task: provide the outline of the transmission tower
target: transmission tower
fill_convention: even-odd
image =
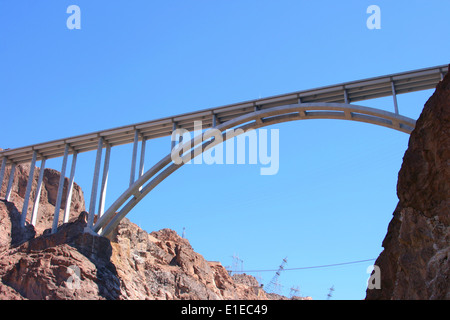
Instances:
[[[262,278],[260,273],[258,271],[254,277],[257,281],[259,286],[261,287],[262,285]]]
[[[231,271],[235,273],[238,273],[243,271],[243,260],[239,258],[239,256],[235,254],[233,254],[232,259],[233,257],[232,267]]]
[[[335,289],[334,290],[334,285],[329,289],[329,293],[327,295],[327,300],[330,300],[332,296],[333,292]]]
[[[280,294],[281,292],[281,286],[278,281],[279,277],[281,273],[284,269],[287,262],[287,257],[285,257],[282,262],[274,277],[273,277],[269,283],[265,288],[265,291],[268,293],[275,293]]]
[[[296,287],[291,287],[289,297],[291,298],[295,296],[298,296],[300,291],[300,287],[298,286],[294,286]]]

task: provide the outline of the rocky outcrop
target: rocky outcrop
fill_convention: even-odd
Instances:
[[[389,225],[387,234],[383,242],[384,249],[375,263],[380,268],[381,284],[381,289],[368,289],[366,299],[450,299],[450,264],[449,260],[450,250],[449,213],[450,209],[450,76],[449,74],[439,83],[434,94],[427,102],[410,137],[409,143],[398,178],[397,191],[399,202]]]
[[[43,182],[37,218],[36,229],[37,234],[41,234],[46,229],[51,228],[52,224],[60,176],[60,173],[54,169],[46,168],[44,171]],[[21,164],[16,167],[14,175],[14,179],[10,199],[21,211],[28,181],[30,166]],[[84,194],[80,186],[74,183],[70,210],[70,216],[75,219],[85,208]],[[33,209],[33,201],[36,197],[36,193],[38,177],[41,169],[37,166],[34,171],[31,193],[27,213],[27,217],[26,221],[30,223],[31,213]],[[66,202],[68,185],[68,178],[64,179],[63,195],[61,204],[61,208],[59,216],[59,224],[63,223],[63,213],[66,206]],[[8,166],[5,171],[4,182],[0,191],[1,196],[5,194],[10,174],[10,167]]]
[[[97,299],[117,299],[120,294],[120,288],[116,270],[110,259],[112,252],[112,248],[108,239],[83,232],[86,222],[87,215],[84,211],[74,222],[63,224],[55,234],[46,233],[40,236],[31,238],[17,246],[12,245],[9,249],[0,252],[0,299]],[[9,215],[14,219],[18,218],[17,210],[9,211]]]
[[[20,214],[13,202],[0,201],[0,253],[8,249],[13,246],[16,246],[26,241],[35,237],[36,233],[33,227],[29,225],[24,228],[20,228]]]
[[[187,299],[191,300],[230,299],[267,299],[268,297],[253,277],[245,283],[234,280],[219,262],[208,262],[199,254],[194,251],[187,240],[180,237],[173,230],[165,229],[149,234],[126,219],[120,223],[111,241],[106,238],[83,232],[87,221],[87,213],[83,212],[75,221],[60,226],[55,234],[51,234],[47,231],[42,235],[35,237],[31,226],[26,240],[23,236],[20,244],[16,246],[10,240],[8,248],[0,252],[0,299]],[[8,203],[8,217],[1,216],[1,221],[18,220],[20,215],[13,205]]]
[[[232,299],[266,299],[264,292],[259,286],[256,280],[250,285],[243,285],[234,281],[223,266],[218,262],[210,262],[205,260],[202,255],[195,252],[187,240],[180,237],[174,230],[164,229],[149,234],[127,219],[123,219],[110,239],[113,250],[112,261],[116,267],[121,284],[123,297],[129,299],[187,299],[191,300]]]
[[[286,297],[267,295],[253,276],[245,275],[230,275],[220,262],[206,261],[203,256],[193,250],[188,240],[181,238],[174,230],[164,229],[149,234],[127,219],[122,220],[109,239],[93,234],[83,232],[87,224],[87,212],[75,212],[84,208],[83,194],[77,185],[72,203],[71,219],[69,223],[61,224],[55,234],[50,233],[54,210],[55,194],[59,180],[59,172],[49,169],[45,171],[45,187],[40,202],[38,230],[28,223],[25,228],[20,227],[20,208],[23,203],[23,183],[26,187],[27,166],[20,166],[16,172],[12,198],[13,202],[0,201],[0,299],[170,299],[281,299]],[[39,171],[35,175],[36,180]]]

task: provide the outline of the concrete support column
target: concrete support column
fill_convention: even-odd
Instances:
[[[139,179],[144,173],[144,166],[145,158],[146,144],[147,138],[146,140],[143,136],[141,144],[140,162],[139,168],[138,177]]]
[[[10,196],[11,194],[14,177],[15,170],[16,168],[16,164],[12,162],[11,167],[9,181],[7,187],[7,189],[5,195],[5,199],[6,201],[10,201]]]
[[[217,118],[216,114],[213,114],[212,117],[212,127],[215,128],[217,124]]]
[[[28,209],[28,205],[33,182],[34,178],[34,172],[37,155],[37,151],[34,151],[32,156],[32,160],[30,165],[30,169],[28,178],[26,190],[25,192],[23,206],[20,221],[20,225],[24,227],[26,219]]]
[[[137,156],[137,152],[138,144],[139,134],[138,130],[135,130],[133,147],[132,156],[131,168],[130,175],[130,187],[135,181],[136,164]]]
[[[109,172],[109,167],[110,159],[111,147],[109,143],[106,143],[106,147],[104,163],[103,168],[103,173],[100,191],[99,204],[98,216],[100,217],[103,216],[105,203],[106,195],[107,184]]]
[[[37,216],[40,199],[42,186],[43,179],[45,167],[46,158],[43,158],[41,161],[40,171],[37,184],[36,195],[34,202],[31,218],[31,224],[36,227]]]
[[[76,167],[77,156],[78,152],[74,151],[72,158],[71,170],[69,180],[68,188],[67,192],[66,205],[64,211],[63,223],[65,223],[69,222],[70,215],[71,203],[73,191],[74,178]]]
[[[174,123],[173,121],[172,135],[173,133],[176,129],[177,126],[175,121]],[[175,145],[175,140],[172,140],[171,143],[171,151],[174,149]]]
[[[349,100],[347,91],[344,87],[344,99],[346,104],[349,104],[350,103]]]
[[[62,199],[63,190],[65,177],[65,174],[69,149],[69,144],[66,144],[64,154],[62,166],[61,170],[57,196],[55,207],[54,216],[52,227],[52,233],[54,233],[57,231],[59,216]]]
[[[92,185],[90,202],[88,220],[87,228],[92,230],[94,219],[96,202],[98,187],[101,160],[102,154],[103,143],[103,139],[104,138],[100,137],[98,143],[94,172],[93,177],[93,181]]]
[[[395,86],[393,81],[391,81],[391,85],[393,97],[395,112],[395,114],[399,114],[398,106],[397,101]]]
[[[3,185],[4,174],[6,169],[6,165],[7,159],[5,156],[2,160],[2,164],[0,170],[0,192],[1,194],[1,190]]]

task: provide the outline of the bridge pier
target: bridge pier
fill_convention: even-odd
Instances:
[[[62,199],[63,188],[64,186],[65,174],[69,149],[69,144],[66,144],[65,147],[62,166],[60,174],[60,176],[58,188],[57,197],[55,205],[54,217],[52,227],[52,233],[54,233],[57,231],[59,216]]]
[[[99,136],[98,143],[94,171],[90,202],[88,219],[87,228],[84,230],[90,232],[92,229],[94,219],[96,202],[98,186],[99,179],[100,165],[102,156],[103,142],[103,138]]]
[[[344,100],[346,104],[350,104],[350,101],[348,95],[347,89],[344,88],[343,90],[344,92]]]
[[[0,170],[0,192],[1,194],[1,190],[3,185],[4,174],[6,169],[6,165],[7,159],[5,156],[2,160],[2,164]]]
[[[109,173],[109,168],[111,149],[111,145],[105,141],[106,145],[105,156],[103,167],[103,173],[101,187],[100,191],[99,204],[98,217],[102,216],[104,212],[105,201],[106,195],[107,184]]]
[[[40,171],[37,184],[35,200],[34,201],[32,213],[31,218],[31,224],[36,227],[37,216],[39,204],[41,193],[43,178],[45,168],[46,158],[43,158],[41,161]]]
[[[173,132],[177,129],[177,125],[176,122],[173,122],[172,129],[172,134],[173,136]],[[175,142],[174,138],[171,142],[171,152],[174,148],[175,146]]]
[[[146,140],[143,136],[141,144],[140,159],[139,170],[138,174],[138,178],[139,178],[143,175],[144,171],[145,154],[146,146],[147,138]]]
[[[170,153],[174,149],[176,145],[182,143],[183,139],[183,135],[180,133],[178,136],[178,141],[176,138],[176,134],[174,137],[174,133],[177,129],[177,124],[175,121],[173,124],[171,136],[171,149]],[[214,117],[213,120],[214,122]],[[195,131],[195,128],[194,129]]]
[[[391,85],[393,98],[394,104],[395,114],[398,115],[399,113],[397,99],[395,86],[393,81],[391,79]]]
[[[30,169],[25,193],[24,198],[23,206],[20,220],[20,224],[22,227],[26,225],[25,224],[28,208],[28,206],[32,185],[32,183],[34,179],[34,174],[35,166],[37,155],[37,151],[34,151],[32,156],[32,160],[30,165]]]
[[[129,185],[131,186],[135,181],[135,173],[136,169],[137,153],[139,136],[139,132],[136,128],[134,135],[133,150],[132,155],[131,168],[130,177],[130,181]]]
[[[6,201],[10,201],[10,196],[11,194],[14,177],[14,175],[16,167],[16,163],[12,163],[11,166],[10,175],[6,191],[5,195],[5,199]]]
[[[69,221],[70,215],[71,203],[73,190],[74,178],[76,167],[77,158],[78,152],[74,151],[72,158],[71,170],[69,179],[68,188],[67,192],[66,205],[64,210],[63,223],[67,223]]]

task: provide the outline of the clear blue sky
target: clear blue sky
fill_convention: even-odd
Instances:
[[[2,112],[0,148],[12,148],[231,103],[370,77],[449,63],[450,41],[450,2],[446,0],[418,1],[274,1],[260,0],[106,1],[60,0],[46,1],[0,0],[0,107]],[[288,268],[330,264],[378,257],[382,249],[381,244],[397,202],[396,189],[397,176],[408,140],[407,134],[367,124],[333,120],[313,120],[286,123],[271,127],[280,130],[280,169],[276,176],[260,176],[257,165],[186,165],[165,181],[129,214],[130,219],[148,231],[170,228],[181,234],[183,226],[194,249],[208,260],[217,260],[231,266],[234,252],[244,260],[244,270],[276,269],[284,257],[288,256]],[[325,299],[330,287],[334,285],[333,299],[362,299],[365,295],[368,263],[312,270],[286,271],[279,278],[287,295],[291,286],[299,286],[301,295],[308,295],[316,299]],[[125,189],[129,178],[131,145],[113,148],[107,199],[107,206]],[[95,153],[91,152],[79,155],[76,179],[89,199]],[[398,97],[400,113],[416,118],[433,90]],[[147,168],[168,153],[170,145],[168,137],[147,143]],[[67,6],[77,4],[81,10],[81,30],[69,30],[66,26]],[[377,4],[381,10],[381,30],[369,30],[366,26],[367,6]],[[360,102],[359,104],[393,110],[392,98]],[[262,282],[267,284],[275,272],[260,272]],[[48,160],[48,166],[60,170],[61,160]]]

